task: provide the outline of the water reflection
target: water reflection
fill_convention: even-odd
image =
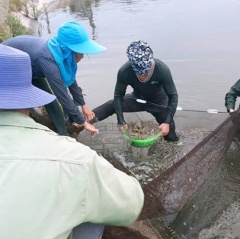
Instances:
[[[70,12],[76,14],[79,18],[80,19],[88,19],[89,21],[89,25],[91,26],[92,32],[92,37],[95,41],[96,37],[96,25],[94,21],[94,15],[92,7],[93,4],[95,8],[97,7],[100,0],[86,0],[82,1],[76,0],[71,0],[69,4]]]
[[[78,19],[83,20],[88,20],[92,31],[91,35],[94,40],[97,38],[96,33],[96,25],[94,20],[94,16],[93,7],[96,8],[98,7],[100,0],[81,0],[83,1],[76,0],[72,0],[68,2],[62,2],[49,9],[48,10],[45,6],[43,13],[40,17],[40,23],[38,29],[38,35],[40,36],[44,36],[45,34],[43,33],[44,29],[44,25],[46,25],[47,30],[47,34],[51,34],[52,33],[50,25],[49,16],[49,14],[51,19],[52,17],[53,12],[55,12],[55,16],[62,13],[73,16],[73,17],[74,18],[69,20],[74,20]],[[41,21],[44,20],[46,21]]]
[[[103,58],[104,64],[98,64],[94,66],[94,73],[88,60],[82,62],[79,77],[84,80],[87,74],[88,81],[81,81],[81,86],[93,96],[100,85],[97,75],[105,75],[107,70],[107,76],[103,77],[106,84],[98,98],[98,104],[104,103],[107,99],[112,98],[117,69],[127,60],[125,54],[126,48],[132,40],[141,39],[148,41],[154,51],[154,55],[164,61],[171,69],[179,94],[179,103],[182,107],[203,110],[213,108],[221,111],[225,110],[223,100],[226,90],[239,78],[239,69],[238,62],[240,58],[240,49],[239,45],[240,39],[240,19],[239,2],[235,0],[192,1],[186,0],[175,1],[159,0],[84,0],[80,1],[73,0],[69,2],[63,1],[49,9],[48,18],[45,13],[39,17],[41,37],[48,38],[55,34],[60,24],[70,20],[79,21],[90,33],[91,37],[108,48]],[[90,107],[97,107],[95,98],[89,97],[87,100]],[[98,59],[98,55],[91,58]]]
[[[58,11],[60,10],[66,14],[68,14],[72,15],[75,20],[88,20],[92,31],[91,36],[95,41],[97,37],[97,33],[96,29],[97,27],[95,22],[94,15],[95,14],[97,9],[101,1],[101,4],[106,4],[111,3],[111,1],[91,0],[72,0],[68,2],[63,1],[58,4],[53,8],[50,8],[50,12],[54,11],[59,13]],[[137,11],[137,8],[136,10],[134,5],[140,4],[139,3],[139,1],[135,0],[126,0],[124,1],[116,1],[116,2],[121,5],[115,7],[120,7],[120,9],[124,9],[126,4],[127,5],[133,5],[129,8],[128,6],[125,10],[131,12]],[[41,19],[45,19],[46,21],[45,23],[47,27],[47,34],[51,34],[49,18],[48,15],[49,13],[45,8],[42,14]],[[40,23],[40,25],[38,31],[38,35],[41,36],[45,34],[42,34],[42,32],[44,23]],[[152,0],[150,1],[154,1],[156,0]]]

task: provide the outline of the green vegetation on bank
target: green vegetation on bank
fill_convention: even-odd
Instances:
[[[1,24],[0,29],[0,39],[4,41],[5,40],[14,37],[18,35],[27,34],[31,34],[31,31],[25,27],[17,17],[10,13],[7,17],[4,24]]]
[[[28,11],[27,4],[27,0],[9,0],[9,7],[8,14],[4,23],[2,24],[0,24],[0,40],[4,41],[5,40],[14,37],[18,35],[29,34],[31,34],[31,30],[26,27],[22,24],[20,19],[15,15],[14,16],[14,12],[24,12],[26,17],[28,17]],[[37,15],[34,16],[37,18]]]

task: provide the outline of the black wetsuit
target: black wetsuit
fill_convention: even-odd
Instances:
[[[126,62],[118,71],[114,95],[114,100],[111,100],[96,108],[93,111],[98,119],[100,121],[116,113],[118,122],[118,124],[125,124],[123,112],[134,112],[147,111],[153,115],[158,123],[170,123],[170,131],[166,138],[170,140],[176,138],[174,121],[173,119],[178,103],[178,94],[169,69],[168,66],[158,59],[154,59],[155,65],[151,78],[146,81],[140,81],[133,70],[130,62]],[[131,86],[133,89],[133,93],[125,95],[127,86]],[[136,99],[142,99],[148,102],[144,104],[137,102]]]

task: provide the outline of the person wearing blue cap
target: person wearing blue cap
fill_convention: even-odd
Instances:
[[[0,192],[0,205],[1,209],[0,218],[0,236],[3,239],[100,239],[103,233],[104,225],[127,226],[136,221],[142,209],[144,201],[143,191],[137,179],[115,168],[104,158],[88,147],[69,137],[62,137],[45,126],[37,123],[29,116],[29,109],[51,103],[56,97],[32,85],[32,76],[31,61],[28,54],[19,50],[0,44]]]
[[[33,36],[22,35],[6,40],[2,44],[21,50],[29,54],[31,59],[33,75],[32,81],[34,85],[50,93],[55,94],[57,100],[45,106],[47,112],[57,131],[61,135],[68,135],[67,129],[66,125],[73,125],[78,128],[84,128],[92,133],[92,135],[98,133],[98,130],[91,124],[87,122],[94,117],[94,113],[87,106],[84,99],[81,88],[78,84],[76,80],[77,63],[83,58],[84,54],[94,54],[102,52],[107,49],[89,38],[86,30],[77,22],[67,22],[59,27],[57,35],[48,40]],[[82,112],[80,112],[78,106],[81,106]]]
[[[168,66],[158,59],[153,58],[153,52],[147,42],[139,40],[140,41],[135,41],[130,44],[127,49],[127,56],[129,61],[124,64],[118,71],[114,95],[114,100],[110,100],[94,109],[95,117],[91,122],[102,121],[116,112],[118,124],[120,130],[127,130],[127,125],[124,119],[123,112],[135,112],[146,111],[152,114],[159,124],[159,130],[162,136],[168,141],[176,141],[179,139],[175,131],[174,115],[176,111],[178,100],[178,94]],[[124,95],[128,86],[133,87],[133,93]]]

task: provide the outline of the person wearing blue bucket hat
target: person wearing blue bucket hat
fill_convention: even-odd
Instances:
[[[50,103],[55,100],[55,96],[44,91],[32,85],[32,76],[31,61],[28,54],[19,50],[0,44],[0,191],[0,203],[1,207],[0,220],[0,232],[1,238],[17,239],[21,238],[28,239],[98,239],[102,237],[105,225],[126,226],[136,221],[142,209],[144,201],[144,195],[140,183],[133,177],[126,174],[112,166],[107,160],[88,147],[69,137],[62,137],[45,126],[37,123],[29,116],[30,109]]]
[[[21,109],[27,109],[36,107],[48,104],[55,100],[55,96],[44,91],[32,85],[32,74],[30,58],[27,54],[16,49],[6,46],[0,45],[0,102],[0,110]]]
[[[34,85],[46,91],[55,95],[57,99],[51,103],[45,106],[47,112],[57,131],[61,135],[68,135],[67,125],[73,126],[80,130],[84,128],[89,131],[94,135],[98,133],[98,129],[88,122],[90,120],[94,117],[94,112],[88,108],[84,99],[81,88],[76,81],[77,64],[84,56],[84,54],[94,54],[101,53],[107,49],[103,46],[90,39],[86,30],[78,22],[67,22],[59,27],[57,35],[48,40],[33,36],[22,35],[6,40],[2,44],[21,50],[29,54],[31,59],[33,76],[32,81]],[[81,112],[78,108],[81,107]]]
[[[176,141],[180,138],[176,134],[175,130],[174,115],[176,111],[178,100],[178,94],[170,70],[167,65],[160,60],[153,57],[153,51],[146,41],[139,40],[137,41],[133,41],[127,48],[127,54],[128,60],[119,70],[117,76],[117,81],[115,86],[114,99],[107,102],[93,109],[95,116],[94,120],[91,122],[101,121],[116,113],[117,116],[118,126],[120,130],[127,130],[127,125],[124,119],[123,112],[138,112],[145,111],[151,113],[155,118],[159,125],[158,129],[159,129],[161,135],[168,141]],[[133,87],[133,93],[124,95],[128,86]]]

